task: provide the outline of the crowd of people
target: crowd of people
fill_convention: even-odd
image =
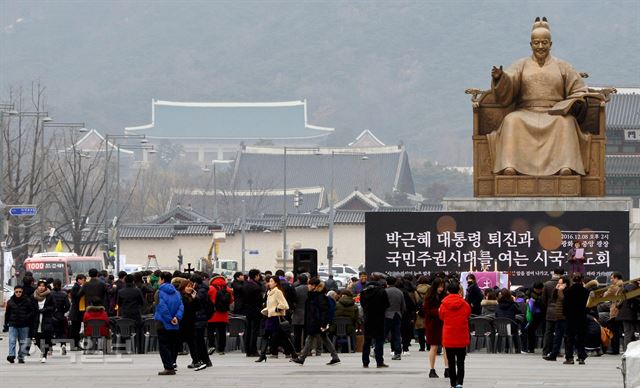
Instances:
[[[429,378],[439,378],[434,361],[442,354],[445,367],[444,377],[449,378],[452,387],[463,386],[464,364],[474,317],[510,318],[519,333],[521,353],[536,353],[537,332],[543,332],[542,357],[552,362],[561,355],[564,340],[564,364],[574,364],[574,350],[579,364],[584,364],[589,349],[597,356],[603,352],[619,354],[621,332],[625,346],[637,337],[639,300],[629,299],[614,303],[602,303],[592,310],[586,307],[589,292],[598,284],[576,272],[566,276],[561,268],[554,270],[551,279],[512,291],[505,289],[480,289],[473,274],[468,274],[464,288],[457,274],[438,273],[431,276],[390,276],[362,272],[343,289],[305,273],[296,275],[279,270],[274,273],[252,269],[246,274],[237,272],[230,281],[218,274],[149,271],[130,274],[119,272],[116,279],[104,271],[91,269],[86,277],[80,273],[69,291],[62,290],[60,279],[34,279],[30,273],[25,274],[22,285],[16,286],[6,308],[4,330],[9,332],[9,363],[24,363],[34,340],[41,353],[41,362],[46,362],[52,350],[52,338],[61,343],[61,353],[66,354],[67,337],[72,351],[82,350],[81,336],[90,337],[93,327],[87,321],[101,320],[100,334],[108,338],[110,319],[117,317],[135,320],[139,353],[143,350],[143,317],[151,314],[157,326],[158,346],[163,366],[160,375],[175,375],[177,358],[186,345],[191,361],[187,368],[198,371],[212,366],[211,355],[224,355],[230,316],[241,316],[245,323],[244,342],[246,355],[262,363],[282,353],[293,362],[302,365],[311,354],[330,353],[329,366],[340,363],[339,350],[362,348],[362,366],[368,369],[372,349],[377,368],[386,368],[383,347],[389,342],[393,362],[410,355],[410,347],[417,343],[420,352],[428,352]],[[624,284],[621,273],[613,272],[607,295],[616,294],[639,287],[637,283]],[[334,343],[338,321],[344,326],[348,337]]]

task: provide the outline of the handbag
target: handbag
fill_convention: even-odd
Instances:
[[[613,337],[613,332],[609,329],[601,326],[600,328],[600,332],[601,342],[603,346],[608,347],[610,344],[611,340]]]
[[[281,315],[279,318],[279,327],[280,331],[286,334],[291,334],[292,330],[292,327],[290,322],[283,317]]]

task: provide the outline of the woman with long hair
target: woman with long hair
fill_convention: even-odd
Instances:
[[[429,378],[438,378],[435,368],[435,361],[438,349],[442,344],[443,323],[439,315],[439,309],[442,301],[445,296],[445,280],[439,277],[436,277],[429,288],[425,296],[423,309],[424,313],[424,322],[426,338],[426,342],[429,347],[429,352],[428,356],[430,367]],[[442,353],[445,365],[444,376],[445,378],[449,377],[448,364],[448,360],[444,348]]]
[[[50,290],[47,286],[47,282],[43,280],[39,280],[33,295],[36,307],[35,336],[35,341],[41,351],[41,363],[46,363],[48,352],[52,347],[52,334],[54,330],[53,315],[55,311],[55,303]]]
[[[285,349],[285,353],[290,352],[292,359],[298,358],[289,337],[291,334],[280,325],[286,322],[286,326],[291,326],[283,319],[289,307],[283,292],[279,277],[273,276],[267,279],[267,290],[266,307],[260,312],[267,317],[264,328],[264,345],[259,357],[256,362],[266,361],[267,357],[267,344],[273,347],[278,343],[282,345]],[[279,341],[280,337],[283,340]]]

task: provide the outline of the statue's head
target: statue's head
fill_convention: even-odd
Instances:
[[[546,59],[549,54],[552,45],[550,29],[546,17],[543,17],[541,21],[539,17],[535,19],[532,29],[530,46],[536,59],[543,61]]]

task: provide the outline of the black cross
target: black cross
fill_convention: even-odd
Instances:
[[[184,269],[184,273],[185,272],[189,274],[192,274],[190,273],[195,272],[195,268],[191,268],[191,263],[188,263],[187,266],[188,267]]]

